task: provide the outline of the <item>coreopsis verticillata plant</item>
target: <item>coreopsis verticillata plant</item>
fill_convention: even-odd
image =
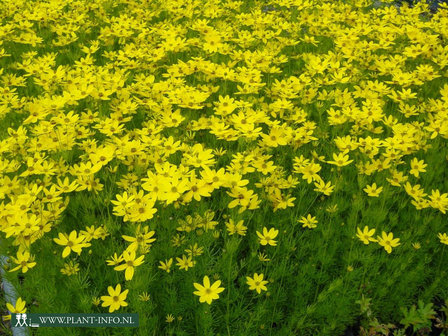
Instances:
[[[262,233],[258,232],[259,231],[256,232],[259,238],[259,241],[261,245],[268,245],[275,246],[277,245],[277,241],[273,239],[277,237],[279,231],[273,228],[269,229],[269,230],[265,227],[264,226]]]
[[[209,304],[214,300],[218,299],[219,297],[219,293],[224,292],[224,288],[219,286],[222,284],[220,280],[215,281],[212,285],[208,276],[204,276],[203,280],[203,284],[195,283],[193,285],[198,290],[193,293],[198,296],[199,296],[199,300],[201,303],[205,302]]]
[[[26,312],[27,310],[26,305],[26,301],[24,301],[20,296],[16,301],[14,305],[8,302],[6,303],[6,307],[10,313],[15,314],[21,314]],[[9,320],[11,319],[11,315],[6,315],[5,317],[4,315],[4,320]]]
[[[20,269],[22,273],[26,273],[27,271],[35,266],[36,266],[36,262],[34,262],[34,257],[30,255],[31,254],[27,251],[18,251],[17,253],[17,257],[15,258],[11,258],[12,260],[17,266],[9,270],[11,273]]]
[[[448,235],[445,233],[438,233],[438,238],[439,238],[441,243],[447,245],[448,245]]]
[[[318,222],[314,216],[311,216],[311,214],[308,214],[306,217],[304,216],[301,217],[299,221],[302,225],[302,227],[312,229],[317,227]]]
[[[400,239],[398,238],[394,238],[392,232],[388,233],[387,233],[383,231],[381,237],[379,235],[377,238],[379,246],[380,245],[388,252],[386,253],[390,253],[392,252],[392,248],[399,246],[401,244],[399,243]]]
[[[260,294],[262,290],[267,291],[266,283],[267,285],[268,281],[264,280],[264,276],[265,275],[261,274],[254,273],[254,275],[252,278],[248,276],[246,277],[247,281],[248,286],[249,284],[249,289],[257,291],[258,294]]]
[[[101,305],[103,307],[109,307],[109,313],[111,313],[121,308],[122,307],[128,306],[128,303],[124,300],[126,300],[129,289],[127,289],[123,291],[121,291],[121,285],[119,284],[114,288],[111,286],[108,287],[108,296],[106,295],[100,297],[101,301],[103,301]]]
[[[243,224],[245,220],[241,220],[236,223],[231,219],[228,220],[230,221],[226,224],[227,230],[229,235],[237,234],[243,236],[246,234],[247,227]]]
[[[367,193],[368,196],[373,197],[378,197],[381,192],[382,192],[383,188],[384,187],[378,187],[375,182],[371,185],[367,185],[366,188],[362,189]]]
[[[360,320],[360,334],[369,332],[403,334],[399,305],[420,299],[424,288],[425,301],[448,291],[443,265],[448,262],[446,224],[448,193],[445,173],[448,154],[448,88],[447,5],[433,7],[425,1],[411,3],[372,0],[162,1],[117,0],[113,1],[1,0],[0,5],[0,253],[4,255],[3,276],[17,289],[17,302],[5,293],[4,308],[17,313],[72,311],[91,313],[124,311],[138,314],[142,334],[293,334],[341,335],[358,312],[352,303],[358,301],[371,320]],[[414,333],[429,333],[424,329],[423,324],[414,324]],[[213,274],[196,284],[197,274]],[[380,270],[387,270],[387,277],[377,277]],[[331,323],[316,323],[328,319],[332,310]],[[381,328],[371,324],[381,320]]]
[[[376,230],[374,229],[369,229],[369,227],[367,226],[365,226],[362,231],[358,226],[356,235],[364,244],[368,245],[371,242],[377,242],[378,240],[372,237],[374,235]]]
[[[173,263],[173,258],[170,258],[170,259],[163,261],[158,262],[161,264],[157,267],[169,273],[171,272],[171,268]]]
[[[74,229],[69,235],[61,233],[59,233],[58,237],[53,239],[58,245],[65,246],[61,257],[66,258],[72,251],[80,255],[82,251],[82,249],[91,246],[91,244],[85,242],[86,237],[81,234],[79,235]]]
[[[135,270],[136,267],[141,265],[144,261],[144,255],[142,255],[138,257],[136,256],[136,252],[133,250],[127,251],[129,250],[124,250],[122,256],[122,260],[124,263],[114,267],[114,270],[119,271],[125,271],[125,279],[129,281],[133,278]]]

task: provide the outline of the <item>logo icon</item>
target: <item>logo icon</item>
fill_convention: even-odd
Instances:
[[[27,321],[27,314],[25,313],[21,314],[21,313],[17,314],[16,315],[16,322],[15,327],[26,327],[28,326]]]
[[[31,322],[31,318],[26,318],[29,316],[25,313],[17,313],[19,314],[15,314],[16,318],[16,322],[14,326],[15,327],[39,327],[39,324],[33,323]]]

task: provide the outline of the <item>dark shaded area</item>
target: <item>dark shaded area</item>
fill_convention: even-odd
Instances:
[[[448,0],[427,0],[425,1],[429,4],[430,8],[430,10],[436,12],[439,7],[442,3],[448,4]],[[419,0],[415,1],[417,0],[397,0],[396,3],[398,4],[403,3],[407,3],[412,6],[415,3],[419,1]],[[420,0],[420,1],[424,1],[426,0]]]

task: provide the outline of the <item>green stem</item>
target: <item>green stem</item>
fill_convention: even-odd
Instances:
[[[230,255],[228,269],[228,277],[227,294],[226,313],[226,322],[227,332],[228,336],[232,335],[231,334],[230,332],[229,319],[230,319],[229,312],[229,303],[230,297],[231,273],[232,255]]]
[[[440,274],[440,272],[441,264],[442,264],[445,251],[445,246],[442,247],[442,252],[439,263],[438,268],[438,269],[437,273]]]
[[[313,303],[316,301],[319,293],[319,287],[317,283],[316,285],[316,290],[314,298]],[[323,259],[324,261],[326,258],[327,252],[327,248],[328,244],[325,242],[324,256]],[[323,271],[323,264],[321,264],[321,267],[319,272],[319,276],[318,280],[320,281]],[[330,219],[328,228],[329,227],[331,227],[331,219]]]
[[[269,328],[269,335],[273,334],[272,333],[272,324],[273,326],[275,316],[278,299],[279,292],[282,288],[283,277],[281,277],[280,284],[280,285],[277,290],[276,293],[274,304],[274,308],[273,311],[270,325],[268,326]],[[266,298],[268,297],[266,296],[265,296]]]

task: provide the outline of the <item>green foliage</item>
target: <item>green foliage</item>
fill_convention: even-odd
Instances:
[[[413,305],[409,309],[403,308],[401,309],[403,313],[404,317],[400,322],[406,328],[412,326],[414,332],[422,328],[429,327],[431,326],[431,320],[435,318],[435,313],[436,313],[433,309],[433,303],[424,304],[420,299],[417,306]]]

